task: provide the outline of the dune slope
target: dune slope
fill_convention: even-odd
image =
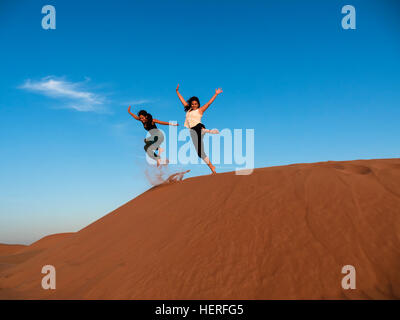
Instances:
[[[303,164],[257,169],[249,176],[240,176],[230,173],[190,178],[180,182],[151,189],[85,228],[53,244],[27,260],[0,272],[0,298],[41,299],[245,299],[400,299],[400,159],[383,159]],[[48,264],[55,266],[57,273],[57,290],[41,290],[41,267]],[[356,268],[356,290],[345,290],[341,288],[342,268],[347,264]]]
[[[0,244],[0,256],[8,255],[10,254],[14,254],[14,253],[19,251],[27,247],[28,246],[23,245],[13,244]]]
[[[24,245],[12,245],[0,244],[0,272],[6,269],[13,267],[26,261],[48,248],[54,246],[59,243],[74,233],[60,233],[46,236],[28,246]],[[0,296],[1,298],[1,291]]]

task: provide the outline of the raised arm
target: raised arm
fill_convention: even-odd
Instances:
[[[176,93],[177,93],[179,99],[183,105],[185,107],[189,106],[188,105],[187,101],[183,98],[179,91],[179,84],[178,84],[176,89]]]
[[[130,105],[128,108],[128,112],[131,116],[137,120],[140,120],[138,116],[130,111],[131,107]]]
[[[199,111],[202,113],[204,113],[207,109],[213,102],[219,94],[223,92],[221,88],[217,88],[219,89],[216,89],[215,94],[213,96],[206,104],[199,108]]]
[[[164,125],[178,126],[177,122],[176,124],[172,124],[168,122],[162,121],[155,119],[153,119],[153,122],[156,123]]]

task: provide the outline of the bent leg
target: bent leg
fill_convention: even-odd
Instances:
[[[202,130],[204,129],[204,125],[200,124],[192,128],[190,132],[191,134],[192,141],[194,145],[198,155],[209,167],[212,172],[212,173],[216,173],[215,168],[212,164],[208,157],[205,153],[204,148],[204,144],[203,140],[204,134],[202,134]]]

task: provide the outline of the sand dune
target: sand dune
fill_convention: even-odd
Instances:
[[[58,234],[54,234],[47,236],[44,237],[37,241],[33,243],[27,248],[24,249],[25,251],[35,249],[45,249],[60,243],[61,242],[73,235],[75,233],[60,233]]]
[[[13,254],[14,253],[19,251],[28,246],[23,245],[13,244],[0,244],[0,256]]]
[[[80,231],[50,245],[37,254],[0,272],[0,298],[41,299],[374,299],[400,299],[400,159],[383,159],[303,164],[257,169],[249,176],[240,176],[230,173],[190,178],[180,182],[151,189]],[[41,290],[41,267],[48,264],[54,265],[57,272],[57,289],[52,291]],[[353,265],[356,269],[357,289],[345,290],[340,286],[343,276],[341,272],[343,265]]]
[[[28,246],[24,245],[12,245],[0,244],[0,272],[15,266],[26,261],[31,258],[48,248],[60,243],[74,233],[61,233],[59,234],[55,234],[44,237]]]
[[[75,233],[60,233],[58,234],[54,234],[46,236],[28,246],[29,245],[7,244],[0,244],[0,256],[6,256],[18,253],[30,251],[40,249],[45,249],[54,245],[69,237]]]

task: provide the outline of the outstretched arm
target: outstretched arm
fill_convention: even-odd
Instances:
[[[131,107],[130,105],[128,108],[128,113],[131,115],[133,115],[131,116],[137,120],[140,120],[138,116],[130,111]]]
[[[185,107],[189,106],[188,105],[187,101],[183,98],[179,91],[179,85],[178,83],[176,90],[177,94],[179,98],[179,99],[184,106]]]
[[[211,99],[203,106],[198,110],[202,113],[204,113],[207,109],[213,102],[219,94],[223,92],[221,88],[217,88],[219,89],[216,89],[215,93]]]
[[[177,122],[176,124],[172,124],[168,122],[162,121],[155,119],[153,119],[153,122],[156,123],[164,125],[178,126]]]

